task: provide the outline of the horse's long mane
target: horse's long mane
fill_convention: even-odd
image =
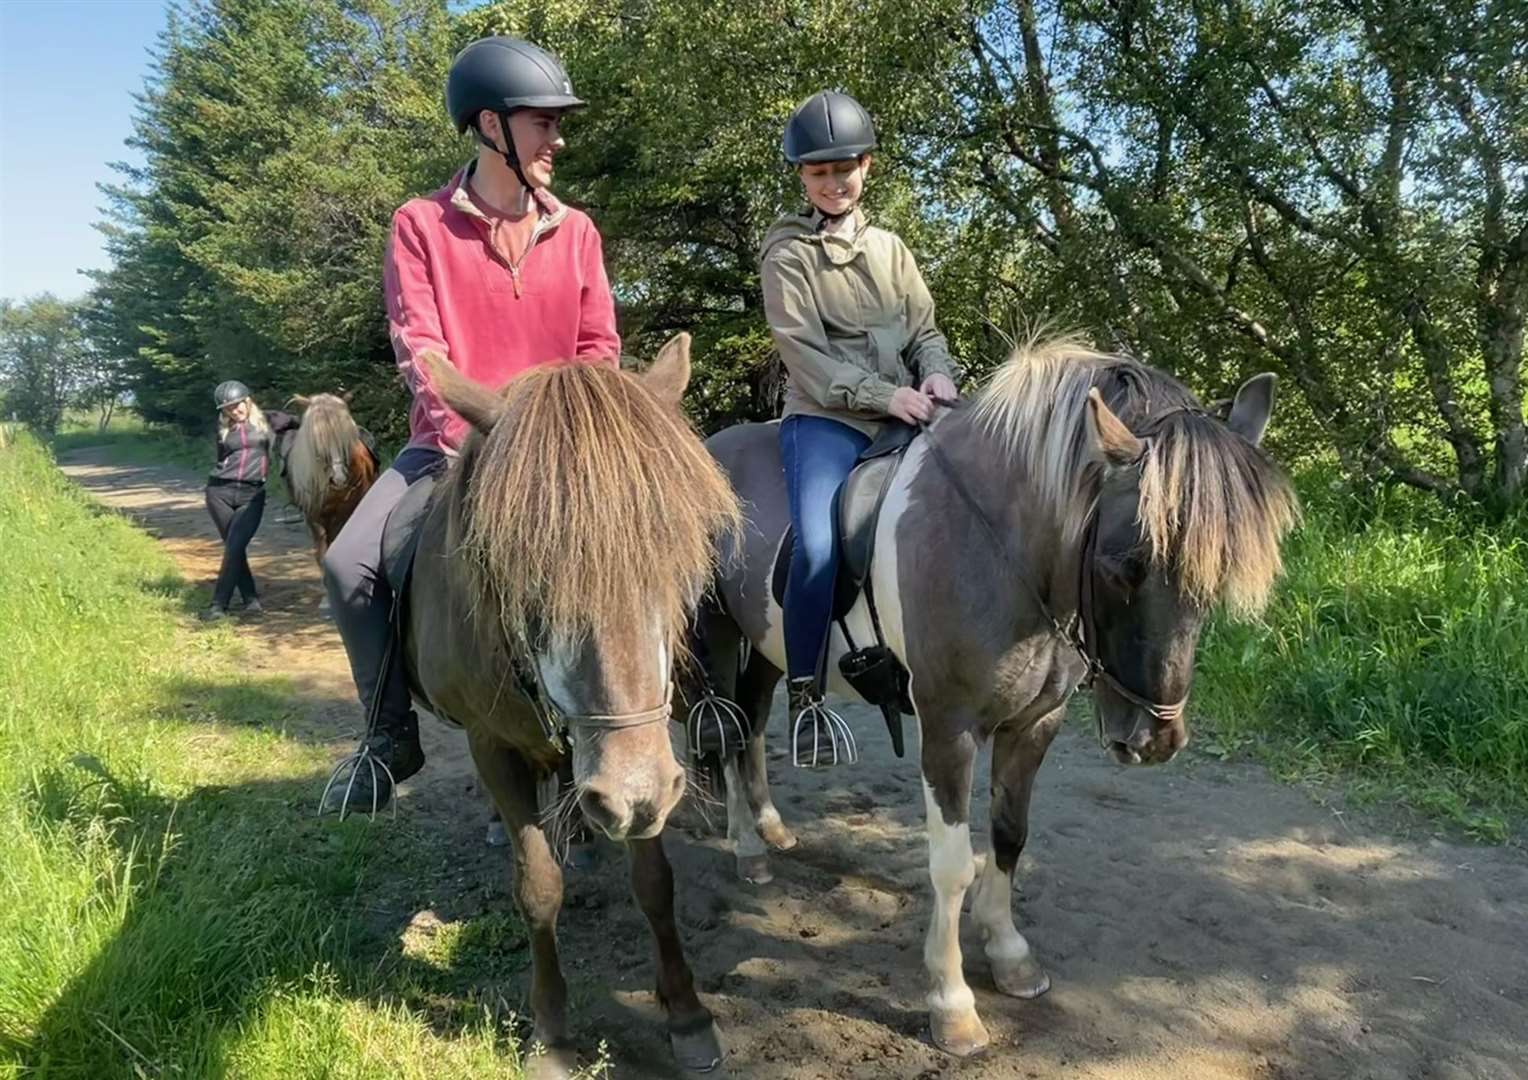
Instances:
[[[354,478],[352,464],[355,449],[360,443],[360,432],[344,400],[331,394],[319,394],[294,400],[306,403],[302,419],[287,455],[288,480],[293,501],[311,521],[316,519],[331,488],[345,488]]]
[[[714,571],[717,534],[740,529],[741,513],[726,477],[680,412],[659,402],[637,376],[603,365],[572,363],[537,367],[513,379],[503,393],[503,410],[487,435],[472,436],[452,477],[449,496],[462,524],[463,563],[484,609],[496,615],[511,640],[568,644],[585,638],[596,625],[630,625],[658,618],[672,645],[678,642],[690,611]]]
[[[1280,542],[1299,517],[1298,501],[1284,473],[1266,453],[1202,410],[1195,396],[1177,380],[1132,358],[1098,352],[1073,336],[1021,343],[989,379],[975,403],[976,422],[1003,445],[1013,461],[1025,471],[1044,503],[1057,508],[1065,536],[1079,538],[1098,499],[1103,470],[1089,439],[1086,415],[1089,390],[1096,387],[1107,405],[1133,432],[1146,438],[1147,449],[1141,463],[1139,521],[1154,563],[1172,569],[1186,594],[1205,604],[1221,598],[1234,613],[1248,616],[1262,609],[1282,566]]]

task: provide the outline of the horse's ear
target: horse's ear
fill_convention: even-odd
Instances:
[[[1128,428],[1105,403],[1096,387],[1089,390],[1087,406],[1087,427],[1091,444],[1095,452],[1108,464],[1116,466],[1128,466],[1139,460],[1145,450],[1145,443],[1135,435]]]
[[[354,395],[354,389],[346,390],[341,396],[341,400],[348,406],[352,403]]]
[[[690,358],[691,336],[684,331],[672,336],[659,351],[658,355],[642,377],[643,382],[649,391],[662,402],[677,408],[680,403],[691,376],[691,363]]]
[[[305,395],[294,395],[288,401],[288,405],[294,405],[304,410],[310,405],[310,398]]]
[[[420,361],[430,381],[447,405],[477,430],[485,434],[493,428],[505,408],[503,399],[492,391],[462,375],[445,356],[437,352],[427,350],[421,354]]]
[[[1271,415],[1277,378],[1273,373],[1265,372],[1248,379],[1238,390],[1226,422],[1231,429],[1254,445],[1260,445]]]

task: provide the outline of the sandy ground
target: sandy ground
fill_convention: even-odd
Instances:
[[[968,975],[994,1044],[983,1056],[957,1062],[927,1043],[921,949],[929,905],[917,766],[894,758],[876,713],[850,708],[866,758],[856,769],[805,775],[774,758],[776,801],[802,840],[796,851],[773,856],[774,882],[759,889],[737,881],[717,810],[713,825],[687,809],[668,830],[687,948],[703,995],[721,1024],[734,1078],[1081,1078],[1528,1078],[1528,859],[1520,849],[1458,846],[1272,781],[1260,768],[1186,756],[1157,771],[1114,767],[1081,733],[1063,732],[1044,765],[1019,878],[1018,923],[1054,979],[1051,993],[1027,1003],[999,996],[986,972],[974,927],[964,934]],[[602,851],[593,869],[570,872],[560,934],[582,1040],[610,1042],[618,1077],[659,1078],[673,1073],[655,1002],[645,922],[627,896],[620,853]],[[239,623],[256,669],[293,679],[309,709],[303,726],[343,753],[361,724],[339,638],[317,609],[322,594],[304,527],[284,524],[274,504],[251,550],[270,615]],[[427,769],[404,787],[399,813],[440,837],[440,865],[402,871],[399,926],[472,916],[508,903],[503,852],[483,845],[484,810],[460,733],[426,722]],[[220,552],[196,476],[178,469],[117,466],[87,449],[64,459],[64,470],[105,504],[129,512],[170,549],[191,582],[212,582]],[[499,990],[509,1002],[523,1001],[524,973]],[[985,797],[975,819],[985,829]]]

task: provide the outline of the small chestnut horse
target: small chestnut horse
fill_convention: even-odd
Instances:
[[[302,408],[302,422],[283,449],[292,501],[302,513],[313,538],[315,558],[321,566],[328,547],[376,479],[379,460],[348,410],[349,393],[342,397],[329,394],[293,397],[290,402]]]

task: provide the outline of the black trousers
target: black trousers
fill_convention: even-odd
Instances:
[[[247,557],[247,549],[261,522],[266,499],[265,485],[237,482],[215,483],[209,483],[206,489],[207,508],[224,542],[224,553],[212,600],[214,607],[227,609],[236,587],[246,602],[256,598],[257,592]]]

